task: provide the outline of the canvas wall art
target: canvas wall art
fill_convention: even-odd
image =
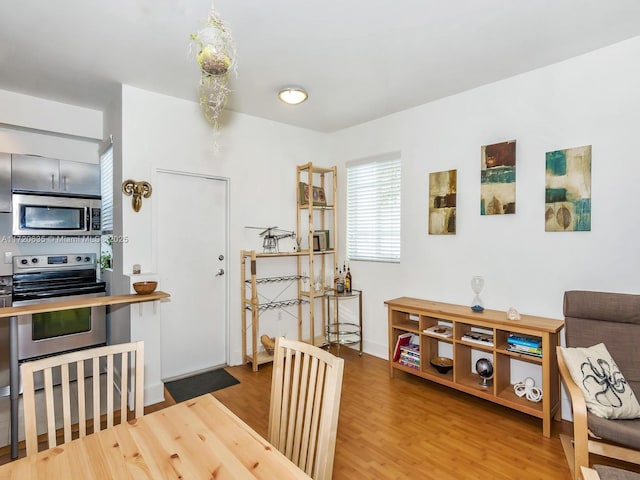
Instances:
[[[591,145],[555,151],[546,153],[545,226],[545,231],[591,231]]]
[[[516,141],[512,140],[495,144],[482,146],[481,151],[481,215],[515,214],[516,204],[515,192],[516,182]]]
[[[456,233],[456,202],[457,180],[457,170],[451,170],[447,171],[429,173],[429,220],[428,233],[436,235],[450,235]]]

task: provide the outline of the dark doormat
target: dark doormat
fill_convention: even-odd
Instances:
[[[165,383],[165,387],[176,402],[180,402],[208,393],[241,383],[236,378],[231,375],[222,368],[219,369],[205,372],[181,379]]]

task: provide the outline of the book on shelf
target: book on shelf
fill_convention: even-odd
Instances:
[[[452,327],[447,325],[436,325],[423,330],[423,332],[432,335],[447,338],[452,337],[453,333]]]
[[[419,369],[420,367],[420,358],[406,355],[403,353],[400,357],[398,361],[399,364],[412,368]]]
[[[475,343],[488,346],[493,346],[494,344],[493,338],[493,334],[489,333],[485,333],[474,331],[470,331],[463,334],[462,339],[466,342]]]
[[[394,351],[393,357],[393,361],[398,361],[401,351],[401,347],[404,346],[411,344],[409,343],[418,344],[417,339],[414,340],[415,335],[410,332],[406,332],[398,335]]]
[[[540,348],[530,347],[519,345],[512,344],[507,347],[508,351],[541,357],[542,357],[542,349]]]
[[[420,366],[418,365],[411,364],[400,361],[399,364],[400,364],[409,368],[415,369],[418,370],[420,369]]]
[[[400,357],[404,356],[407,357],[420,358],[420,355],[419,346],[415,344],[410,344],[406,346],[401,346],[401,350]]]
[[[400,359],[403,359],[413,361],[417,363],[421,362],[420,361],[420,356],[419,352],[403,351],[400,356]]]
[[[540,348],[542,343],[541,338],[535,337],[524,336],[512,334],[510,334],[507,339],[508,344],[527,346],[529,347]]]

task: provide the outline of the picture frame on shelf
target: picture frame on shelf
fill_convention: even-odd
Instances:
[[[316,233],[320,235],[324,235],[324,248],[321,249],[323,250],[329,250],[331,249],[330,236],[330,231],[328,230],[315,230],[315,234]]]
[[[313,196],[313,205],[316,206],[326,206],[326,197],[325,193],[324,188],[316,186],[313,186],[312,194]]]
[[[323,187],[316,186],[312,186],[312,202],[313,206],[326,206],[326,195]],[[309,185],[304,182],[299,182],[299,186],[298,199],[300,205],[309,205]]]
[[[304,182],[299,182],[299,186],[298,201],[300,205],[308,205],[309,203],[309,190],[308,186],[309,185]]]
[[[325,251],[327,248],[326,241],[326,237],[324,233],[319,233],[319,232],[313,234],[313,251],[319,252],[320,251]]]

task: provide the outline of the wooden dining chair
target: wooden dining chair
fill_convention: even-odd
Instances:
[[[46,427],[49,448],[57,446],[56,420],[62,420],[64,430],[62,444],[72,440],[72,415],[77,413],[79,438],[86,436],[88,425],[94,433],[101,430],[101,414],[106,412],[106,428],[114,426],[114,398],[120,397],[120,423],[124,423],[128,416],[128,400],[130,396],[134,405],[133,414],[134,418],[144,415],[143,392],[144,388],[144,342],[117,344],[71,352],[22,363],[21,368],[23,396],[26,450],[27,456],[38,451],[37,419],[41,417],[46,419]],[[43,372],[44,384],[44,412],[37,413],[35,377],[38,372]],[[131,396],[129,392],[129,377],[130,365],[133,360],[135,365],[131,385]],[[100,377],[106,363],[106,385],[102,388]],[[60,376],[60,385],[54,387],[54,378]],[[92,384],[88,392],[85,388],[85,382]],[[117,364],[117,356],[121,357],[118,368]],[[87,402],[91,410],[87,412]],[[73,376],[74,368],[77,375]]]
[[[310,344],[280,337],[276,341],[274,353],[268,434],[269,441],[281,452],[315,480],[328,479],[332,477],[344,364],[344,360]]]

